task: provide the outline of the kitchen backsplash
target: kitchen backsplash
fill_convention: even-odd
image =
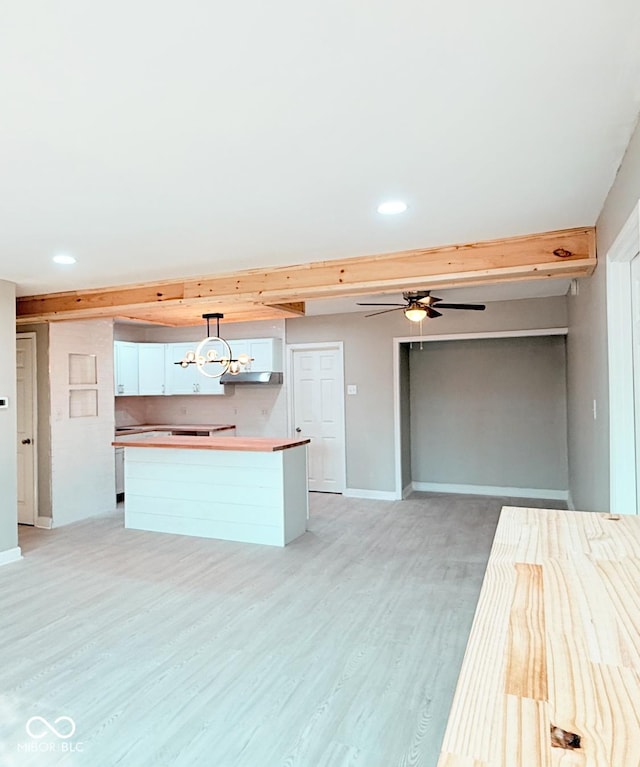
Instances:
[[[140,423],[196,424],[201,423],[229,423],[237,425],[237,436],[257,436],[280,437],[287,436],[286,390],[284,386],[246,386],[227,387],[227,393],[222,396],[190,395],[180,396],[115,397],[115,418],[117,427]]]

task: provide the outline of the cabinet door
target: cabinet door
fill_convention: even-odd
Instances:
[[[194,364],[186,368],[181,367],[178,363],[183,359],[187,352],[195,349],[197,342],[187,342],[185,343],[171,343],[166,345],[165,368],[166,377],[165,380],[165,392],[168,394],[192,394],[196,393],[196,385],[199,377],[201,377]]]
[[[159,343],[140,343],[138,347],[139,391],[139,395],[157,395],[165,393],[165,344]]]
[[[243,339],[238,339],[234,340],[229,340],[228,342],[230,346],[232,354],[233,359],[237,359],[242,354],[249,354],[249,350],[248,341]]]
[[[268,338],[260,338],[256,339],[239,339],[230,341],[233,356],[236,360],[240,354],[247,354],[252,360],[245,369],[248,371],[258,372],[273,371],[282,372],[282,342],[280,339]]]
[[[224,394],[224,387],[220,382],[219,378],[213,379],[201,374],[195,365],[189,365],[186,369],[175,363],[183,359],[187,352],[195,350],[198,342],[187,342],[185,343],[172,343],[167,345],[165,369],[166,373],[165,392],[169,394],[202,394],[211,395]]]
[[[138,395],[138,344],[132,342],[114,341],[114,358],[115,392],[116,396],[133,395]]]
[[[224,385],[220,383],[220,378],[210,378],[199,373],[198,372],[197,390],[197,394],[220,395],[224,394]]]
[[[255,372],[262,372],[276,370],[273,366],[273,339],[266,338],[264,339],[252,339],[248,340],[248,350],[247,352],[252,359],[249,369]]]

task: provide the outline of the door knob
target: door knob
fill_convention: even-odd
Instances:
[[[21,441],[23,445],[24,444],[31,444],[31,440],[30,438],[26,438]]]
[[[296,427],[295,431],[298,433],[302,432],[301,431],[301,428],[300,427]]]

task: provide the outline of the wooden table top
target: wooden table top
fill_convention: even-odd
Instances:
[[[500,517],[450,715],[438,767],[637,767],[640,763],[640,517],[626,515],[616,519],[604,514],[504,507]],[[575,746],[570,748],[552,745],[552,726],[554,742]]]
[[[190,436],[165,436],[163,437],[150,437],[145,439],[131,440],[121,437],[111,444],[118,447],[189,449],[226,451],[259,452],[276,452],[310,443],[310,439],[281,439],[237,437],[230,436],[224,437]]]

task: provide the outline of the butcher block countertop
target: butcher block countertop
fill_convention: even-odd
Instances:
[[[504,507],[500,516],[437,767],[637,767],[640,763],[640,516],[612,517],[606,514]]]
[[[130,440],[120,437],[114,445],[120,447],[185,449],[255,452],[273,452],[292,448],[309,443],[311,439],[281,439],[238,437],[211,437],[189,436],[166,436],[164,437],[152,437],[142,440]]]

